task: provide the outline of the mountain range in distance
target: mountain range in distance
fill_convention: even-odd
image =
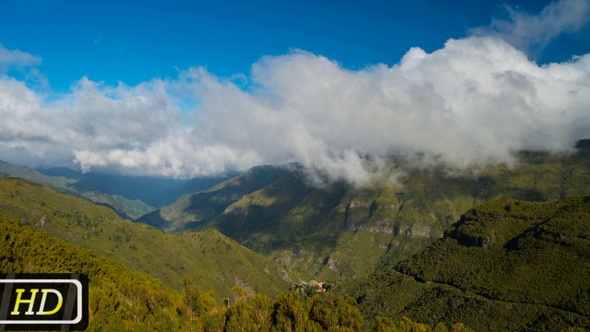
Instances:
[[[278,294],[306,280],[320,280],[335,284],[334,293],[354,298],[362,315],[398,321],[405,316],[432,326],[442,322],[448,326],[461,322],[477,330],[490,326],[510,330],[551,329],[571,326],[589,327],[590,321],[583,279],[590,256],[587,229],[589,220],[587,198],[590,193],[590,153],[582,147],[575,153],[562,155],[536,152],[521,152],[513,166],[495,165],[459,172],[442,164],[418,167],[408,159],[399,157],[388,159],[389,169],[403,175],[395,181],[383,181],[359,188],[340,180],[324,186],[313,186],[306,176],[307,170],[297,165],[257,167],[214,184],[209,188],[190,191],[190,181],[176,182],[177,186],[145,180],[143,190],[151,185],[155,198],[164,191],[185,192],[177,200],[131,220],[119,217],[122,213],[109,204],[93,202],[77,188],[99,184],[110,177],[103,175],[82,176],[58,170],[37,171],[4,163],[0,164],[0,216],[19,221],[19,225],[37,230],[121,263],[126,268],[156,277],[175,292],[182,288],[184,276],[203,289],[214,289],[217,299],[231,297],[232,287],[238,286],[250,294]],[[146,203],[119,185],[107,193],[95,189],[102,195]],[[115,176],[110,178],[129,184],[141,183],[142,178],[127,179]],[[35,269],[36,264],[22,267]]]
[[[96,203],[105,205],[115,210],[121,217],[132,220],[136,219],[149,212],[172,203],[184,195],[206,190],[215,185],[231,177],[233,175],[187,179],[181,179],[139,176],[129,176],[88,172],[84,173],[67,168],[46,168],[32,169],[0,161],[0,175],[6,177],[18,177],[46,184],[62,192],[86,198]]]
[[[130,176],[90,172],[83,173],[62,167],[60,168],[40,168],[35,170],[45,175],[55,177],[62,177],[76,181],[74,188],[83,191],[84,187],[93,188],[109,195],[118,195],[131,200],[140,200],[149,205],[157,208],[169,205],[185,194],[204,191],[223,181],[235,176],[235,174],[223,175],[215,177],[209,177],[186,179],[179,179],[167,177]]]
[[[195,230],[215,229],[244,246],[280,264],[291,274],[300,275],[303,279],[336,280],[361,277],[410,257],[443,236],[444,231],[457,220],[461,214],[480,203],[503,197],[534,201],[545,201],[590,194],[589,152],[582,147],[572,154],[554,154],[538,152],[520,152],[515,166],[493,165],[467,170],[457,170],[436,162],[419,168],[412,158],[398,157],[388,159],[389,173],[384,178],[398,177],[396,181],[381,181],[361,188],[341,181],[322,186],[313,186],[306,176],[307,170],[299,165],[259,166],[227,179],[222,178],[183,180],[114,176],[99,174],[77,174],[67,170],[43,170],[44,174],[30,170],[29,179],[36,180],[33,174],[60,190],[68,190],[115,209],[122,216],[174,233]],[[168,201],[177,198],[173,203],[157,208],[142,201],[142,197],[153,204],[167,193],[176,193],[168,196]],[[150,208],[138,208],[143,203]],[[4,165],[4,173],[11,174]],[[87,187],[96,189],[80,190]]]
[[[292,322],[297,327],[299,314],[311,324],[319,324],[327,329],[340,320],[325,320],[329,312],[338,313],[344,310],[357,316],[354,330],[359,330],[364,316],[364,330],[380,331],[389,328],[445,331],[447,326],[456,329],[530,331],[590,327],[589,286],[587,276],[590,270],[590,196],[555,199],[538,202],[501,198],[489,200],[470,209],[444,231],[442,236],[411,256],[358,277],[341,279],[331,288],[332,295],[323,295],[315,290],[295,287],[295,291],[283,292],[296,281],[285,281],[286,271],[276,274],[274,283],[264,284],[280,267],[261,255],[253,253],[210,227],[203,230],[173,234],[161,232],[150,226],[121,219],[109,208],[95,205],[87,200],[58,193],[48,187],[18,178],[0,179],[0,220],[3,231],[2,250],[4,259],[0,259],[0,268],[18,272],[53,271],[64,272],[82,269],[91,275],[91,328],[112,327],[175,329],[213,324],[211,315],[221,315],[221,327],[237,317],[254,324],[252,313],[264,310],[268,325],[278,324],[281,312],[309,307],[310,311],[297,311]],[[194,313],[190,293],[205,301],[211,296],[180,280],[179,270],[204,289],[216,287],[226,299],[232,295],[226,290],[234,285],[235,295],[228,306],[212,308],[188,320],[186,315]],[[320,316],[317,310],[324,300],[337,305]],[[253,294],[268,294],[280,292],[274,303]],[[247,294],[253,299],[242,303],[238,294]],[[344,302],[333,296],[344,296],[352,299]],[[110,264],[101,257],[119,261]],[[586,158],[580,158],[582,164],[588,165]],[[298,179],[292,173],[287,179]],[[255,307],[268,302],[268,307]]]
[[[0,178],[0,216],[20,221],[21,225],[36,228],[48,234],[77,246],[89,249],[105,257],[119,261],[128,268],[156,277],[168,286],[179,290],[182,286],[183,278],[187,277],[202,288],[214,291],[220,299],[231,295],[231,288],[237,284],[253,293],[273,295],[288,288],[293,282],[282,267],[257,253],[253,252],[213,229],[200,232],[188,232],[180,234],[169,234],[147,225],[122,219],[112,209],[94,204],[85,199],[59,193],[46,186],[20,178]],[[42,272],[34,269],[26,272]]]

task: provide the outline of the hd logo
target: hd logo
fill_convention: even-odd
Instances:
[[[0,279],[0,330],[79,330],[85,330],[88,325],[88,280],[86,276],[81,274],[1,274]]]

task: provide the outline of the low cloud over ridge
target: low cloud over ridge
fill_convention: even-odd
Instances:
[[[133,87],[122,84],[116,87],[105,86],[84,78],[77,82],[70,93],[50,100],[24,82],[0,73],[0,159],[27,165],[64,165],[75,163],[83,169],[115,169],[128,174],[146,174],[184,177],[216,174],[235,169],[246,169],[255,165],[297,162],[318,170],[331,179],[343,178],[355,183],[363,182],[382,166],[379,158],[399,154],[419,154],[436,157],[457,167],[494,162],[512,162],[512,151],[523,149],[566,151],[579,139],[590,135],[590,54],[574,57],[569,62],[538,65],[500,34],[479,34],[462,39],[451,39],[439,50],[429,53],[417,47],[409,50],[398,63],[392,66],[381,64],[358,70],[350,70],[325,57],[298,50],[282,56],[264,57],[253,66],[246,83],[218,77],[202,68],[192,68],[181,72],[177,78],[165,80],[155,79]],[[33,65],[41,60],[26,53],[20,65]],[[0,54],[17,54],[0,46]]]

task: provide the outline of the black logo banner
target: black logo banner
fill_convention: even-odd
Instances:
[[[75,331],[85,330],[88,325],[88,277],[82,274],[0,274],[0,330],[10,331],[19,330],[52,330]]]

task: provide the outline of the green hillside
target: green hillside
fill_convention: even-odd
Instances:
[[[143,215],[151,212],[155,210],[155,208],[138,199],[133,200],[116,194],[108,194],[93,186],[81,182],[77,182],[67,187],[79,195],[95,203],[109,207],[116,211],[122,218],[133,220],[138,218]],[[72,193],[64,192],[68,194]]]
[[[477,331],[504,330],[515,331],[564,330],[570,327],[590,328],[590,284],[587,277],[590,273],[590,196],[542,203],[502,199],[487,203],[469,211],[439,240],[422,252],[390,269],[336,285],[335,292],[317,293],[313,288],[280,293],[274,300],[262,294],[253,295],[240,286],[233,287],[231,296],[220,306],[210,294],[185,279],[180,290],[170,288],[157,279],[131,270],[117,262],[53,237],[38,227],[25,226],[12,219],[0,216],[0,273],[18,273],[35,272],[86,273],[90,278],[90,331],[98,330],[121,331],[219,330],[234,331],[246,330],[373,331],[449,331],[468,331],[467,326]]]
[[[189,276],[194,283],[205,289],[214,290],[219,298],[229,296],[234,285],[238,285],[250,291],[273,295],[288,288],[291,284],[289,277],[281,267],[262,256],[247,249],[215,230],[177,234],[169,234],[144,224],[134,223],[120,218],[113,210],[99,206],[82,199],[57,193],[47,187],[23,179],[5,178],[0,180],[0,215],[21,220],[23,225],[38,228],[52,235],[76,245],[90,249],[102,255],[119,261],[127,267],[154,276],[173,288],[180,289],[183,276]]]
[[[0,216],[0,273],[85,273],[89,278],[89,307],[90,315],[88,331],[102,330],[117,331],[180,330],[184,324],[177,312],[184,310],[181,293],[164,285],[160,280],[134,271],[113,260],[107,259],[91,251],[73,245],[34,228],[21,226],[18,221]]]
[[[184,278],[181,291],[170,288],[157,279],[127,268],[118,262],[58,239],[36,228],[23,226],[15,220],[0,216],[0,273],[83,273],[89,277],[89,326],[87,331],[294,331],[358,331],[362,329],[364,320],[353,299],[341,297],[330,292],[309,294],[291,291],[278,294],[274,300],[263,294],[248,294],[247,290],[235,285],[231,298],[226,298],[220,306],[210,292],[197,287],[188,280]],[[368,327],[374,331],[407,331],[424,330],[429,327],[404,318],[398,322],[382,318]],[[439,323],[437,331],[447,331]]]
[[[53,176],[48,176],[39,172],[26,167],[17,166],[6,162],[0,161],[0,177],[15,177],[28,179],[37,182],[44,183],[53,187],[62,188],[68,187],[67,186],[76,182],[75,180],[63,177]]]
[[[463,324],[477,330],[558,330],[573,326],[590,328],[590,224],[590,197],[558,199],[588,190],[588,155],[557,156],[525,153],[515,168],[491,167],[480,170],[477,176],[452,174],[446,169],[414,169],[398,184],[386,182],[372,188],[354,188],[340,182],[318,189],[305,184],[303,172],[285,169],[266,175],[262,168],[251,183],[237,177],[207,192],[225,208],[216,218],[196,223],[205,229],[197,232],[166,233],[144,224],[123,220],[112,210],[79,198],[57,193],[49,188],[26,180],[10,178],[0,179],[0,216],[19,219],[22,226],[12,228],[52,235],[120,262],[124,267],[147,273],[163,281],[165,286],[149,283],[151,288],[165,288],[165,296],[138,289],[160,303],[165,325],[180,329],[188,324],[177,313],[187,309],[182,294],[184,276],[200,288],[214,290],[218,301],[223,297],[235,299],[228,308],[210,304],[207,318],[190,321],[190,330],[204,325],[227,324],[232,314],[238,327],[238,316],[246,311],[248,325],[255,312],[264,315],[266,324],[277,327],[282,305],[290,307],[284,314],[292,318],[288,324],[308,324],[328,327],[344,317],[341,310],[355,310],[345,301],[313,296],[298,298],[285,292],[273,301],[260,293],[274,295],[293,284],[284,269],[229,239],[222,232],[296,271],[302,271],[302,279],[351,279],[336,285],[336,293],[356,299],[364,318],[364,329],[386,330],[393,324],[427,328],[404,317],[432,326]],[[124,309],[148,324],[157,324],[146,305]],[[19,271],[34,271],[38,264],[28,258],[18,256],[3,263],[20,264]],[[322,314],[313,307],[316,302],[323,306],[340,303],[330,311],[335,314],[322,326]],[[136,293],[137,301],[122,293],[116,297],[130,306],[149,300]],[[507,198],[495,199],[503,194],[547,202],[526,202]],[[105,315],[127,316],[112,311],[126,306],[108,304]],[[131,281],[115,281],[124,285],[120,292],[133,292]],[[48,260],[61,267],[67,254]],[[104,291],[104,301],[110,301],[113,293]],[[19,254],[5,249],[1,257]],[[255,294],[246,304],[238,299]],[[391,160],[403,167],[405,160]],[[475,203],[490,201],[471,210]],[[198,290],[199,298],[211,297]],[[237,193],[231,186],[246,188]],[[297,319],[287,311],[299,312]],[[388,265],[396,267],[374,272]],[[468,212],[458,218],[461,208]],[[362,318],[353,320],[357,327]]]
[[[91,185],[81,182],[77,179],[73,179],[60,176],[49,176],[28,168],[14,165],[0,161],[0,178],[10,177],[21,178],[45,184],[50,187],[59,192],[88,199],[92,201],[109,207],[118,212],[120,216],[130,219],[135,219],[156,209],[155,208],[137,199],[133,200],[119,195],[110,195]]]
[[[548,201],[575,195],[590,195],[590,154],[582,151],[569,155],[554,155],[546,153],[521,152],[518,156],[518,163],[509,167],[502,165],[460,171],[435,162],[426,168],[408,158],[392,158],[387,162],[392,174],[385,174],[382,182],[365,187],[356,188],[341,182],[321,188],[309,186],[303,170],[295,168],[279,175],[274,180],[261,184],[259,189],[248,191],[241,187],[237,190],[231,184],[241,181],[240,176],[204,193],[190,196],[141,219],[168,231],[174,231],[195,228],[215,228],[249,248],[287,266],[289,270],[302,273],[305,279],[335,280],[366,275],[380,268],[392,265],[420,251],[442,236],[445,230],[469,209],[481,203],[502,197],[509,197],[532,201]],[[385,180],[395,172],[403,175],[395,182]]]
[[[259,166],[253,168],[247,172],[223,182],[217,185],[205,192],[200,192],[187,195],[181,198],[173,204],[148,214],[138,219],[139,222],[143,222],[169,232],[177,232],[189,229],[193,229],[211,219],[218,216],[225,211],[228,206],[242,198],[246,194],[253,192],[272,182],[276,181],[279,177],[287,172],[287,168],[283,167],[263,166]]]
[[[536,331],[540,330],[557,331],[570,327],[590,328],[590,195],[583,198],[570,198],[558,201],[542,202],[527,202],[510,199],[500,199],[480,206],[468,212],[446,232],[445,236],[420,253],[390,269],[343,283],[337,287],[340,293],[355,297],[363,314],[370,316],[379,315],[397,319],[405,315],[422,322],[433,324],[441,320],[448,324],[462,322],[478,331]]]

